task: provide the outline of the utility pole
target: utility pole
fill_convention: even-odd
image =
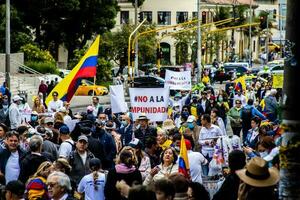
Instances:
[[[299,35],[300,33],[299,29],[300,23],[299,13],[300,7],[300,1],[291,0],[287,0],[286,37],[286,53],[284,69],[284,81],[282,102],[283,116],[282,126],[284,130],[282,143],[280,149],[280,172],[279,195],[279,199],[292,200],[300,199],[300,158],[299,154],[300,150],[300,117],[299,112],[300,108],[299,99],[296,95],[300,90],[299,78],[300,70],[300,39]]]
[[[251,27],[252,21],[252,4],[253,0],[250,0],[250,11],[249,22],[250,20],[249,24],[250,22],[249,29],[249,64],[251,68],[252,66],[252,53],[253,49],[252,44],[252,25]]]
[[[266,47],[266,56],[267,54],[266,59],[266,63],[270,60],[268,59],[269,57],[269,11],[267,11],[266,22],[266,39],[265,43]]]
[[[10,89],[10,40],[11,42],[10,35],[10,0],[6,0],[6,57],[5,74],[7,87]]]
[[[138,40],[135,44],[135,56],[134,65],[135,67],[133,73],[134,73],[138,75],[139,75],[138,64]],[[135,27],[139,26],[138,25],[138,0],[135,0]],[[135,34],[135,35],[136,36],[138,33]]]
[[[201,78],[202,69],[201,60],[202,55],[200,54],[202,53],[201,50],[202,50],[201,45],[202,47],[201,42],[201,9],[200,0],[197,0],[197,9],[198,13],[197,15],[198,19],[197,26],[197,62],[198,68],[197,79],[197,83],[200,83],[202,81]]]

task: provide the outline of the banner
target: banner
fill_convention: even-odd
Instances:
[[[151,121],[163,121],[167,119],[168,110],[169,92],[169,88],[129,88],[130,100],[132,109],[131,112],[133,115],[133,120],[136,120],[140,115],[145,114],[150,120]]]
[[[110,88],[110,95],[111,105],[112,113],[128,112],[128,108],[127,105],[125,101],[123,85],[111,85]]]
[[[176,72],[168,70],[166,70],[165,83],[165,87],[170,87],[170,89],[175,90],[191,90],[191,71]]]
[[[282,74],[273,74],[273,86],[271,87],[276,88],[283,88],[283,83],[284,75]]]

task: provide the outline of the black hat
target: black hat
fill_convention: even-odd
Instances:
[[[9,191],[14,194],[18,196],[18,197],[23,195],[25,190],[25,186],[22,182],[18,180],[16,180],[8,182],[5,188],[6,191]]]
[[[101,163],[100,159],[96,158],[92,158],[89,162],[90,169],[91,168],[100,168],[101,167]]]

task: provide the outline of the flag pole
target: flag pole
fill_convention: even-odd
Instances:
[[[95,90],[96,86],[95,88],[96,82],[96,76],[94,76],[93,87],[93,98],[95,95]]]

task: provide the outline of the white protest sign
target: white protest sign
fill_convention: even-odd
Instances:
[[[163,121],[167,119],[168,109],[169,92],[169,88],[129,88],[130,98],[131,105],[132,109],[131,111],[133,115],[133,120],[136,120],[141,114],[145,114],[150,120],[151,121]]]
[[[170,89],[175,90],[191,90],[191,71],[175,72],[176,71],[166,70],[165,83],[165,87],[170,87]]]
[[[127,105],[125,101],[123,85],[111,85],[110,88],[110,95],[111,105],[112,113],[128,112],[128,108]]]

